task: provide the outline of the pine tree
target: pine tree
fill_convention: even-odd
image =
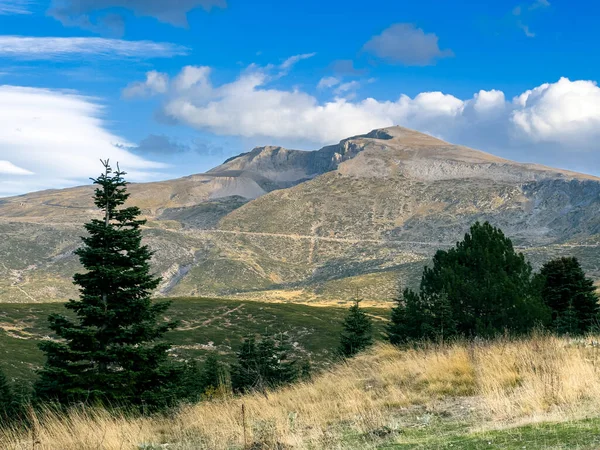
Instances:
[[[423,338],[422,324],[426,321],[426,312],[420,295],[407,288],[395,299],[396,305],[392,310],[390,323],[386,326],[386,333],[387,337],[392,344],[397,345],[403,344],[410,341]]]
[[[549,312],[542,301],[538,286],[532,274],[532,268],[521,253],[515,252],[512,242],[498,229],[487,223],[475,223],[463,240],[450,250],[440,250],[434,255],[432,267],[424,269],[420,287],[420,294],[426,302],[434,301],[436,295],[444,294],[452,311],[452,319],[456,325],[456,330],[459,334],[486,336],[502,333],[507,330],[518,333],[525,332],[538,324],[545,324],[548,320]]]
[[[598,297],[592,280],[587,278],[577,259],[573,257],[565,257],[547,261],[540,270],[542,289],[542,298],[544,302],[552,311],[552,318],[556,328],[564,328],[567,318],[572,329],[569,334],[583,333],[589,331],[597,318],[599,312]],[[559,327],[558,320],[562,322]]]
[[[93,202],[103,213],[103,219],[94,219],[84,225],[88,235],[82,238],[83,244],[76,252],[86,272],[74,275],[74,282],[80,288],[80,299],[68,301],[66,308],[74,313],[74,317],[55,314],[49,317],[50,327],[61,341],[46,341],[39,345],[47,358],[35,388],[37,399],[46,399],[64,404],[76,402],[164,406],[169,400],[171,388],[180,372],[168,359],[169,344],[161,340],[176,324],[162,321],[161,317],[169,306],[169,302],[152,302],[151,294],[161,280],[150,274],[150,260],[153,253],[142,242],[141,227],[146,221],[138,219],[141,211],[136,207],[122,207],[129,196],[126,190],[125,172],[118,170],[114,174],[107,160],[104,173],[92,182],[97,185]]]
[[[340,341],[339,354],[344,357],[352,357],[372,344],[373,340],[372,331],[372,324],[371,320],[359,306],[360,301],[356,300],[354,304],[349,309],[348,314],[344,321]]]
[[[422,293],[416,293],[409,289],[405,289],[402,295],[396,299],[396,306],[392,309],[391,320],[387,327],[387,336],[392,344],[398,345],[417,340],[429,340],[444,341],[457,335],[456,322],[448,296],[444,292],[427,296]]]
[[[205,390],[211,389],[216,390],[223,384],[224,378],[223,368],[216,355],[210,354],[207,358],[204,364],[201,377],[204,392]]]
[[[257,343],[254,336],[247,337],[242,344],[237,354],[237,361],[231,370],[231,378],[233,389],[239,392],[245,392],[253,390],[262,391],[267,389],[296,381],[301,375],[302,366],[298,364],[297,360],[291,356],[290,346],[281,338],[277,340],[269,334],[264,334]]]

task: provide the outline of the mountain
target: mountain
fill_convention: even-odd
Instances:
[[[317,151],[288,150],[280,147],[261,147],[231,159],[206,173],[163,182],[130,185],[131,203],[139,206],[148,220],[144,239],[155,251],[154,266],[164,279],[156,295],[171,296],[203,295],[248,297],[286,301],[340,301],[357,295],[372,301],[390,300],[399,285],[415,285],[422,269],[435,250],[455,244],[476,220],[488,220],[505,232],[536,266],[550,257],[575,254],[592,277],[600,280],[600,178],[533,164],[521,164],[400,127],[392,127],[349,138]],[[91,201],[92,186],[39,192],[0,200],[0,301],[38,301],[61,300],[77,295],[70,278],[80,268],[73,252],[78,245],[83,222],[96,214]]]

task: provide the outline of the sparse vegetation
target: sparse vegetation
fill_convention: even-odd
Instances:
[[[316,377],[313,381],[266,392],[209,401],[182,407],[170,417],[127,417],[93,409],[74,409],[66,416],[48,411],[39,412],[36,435],[45,450],[125,449],[158,448],[163,445],[180,450],[243,448],[245,435],[247,448],[344,449],[409,448],[486,448],[568,448],[570,443],[581,442],[581,448],[596,448],[600,420],[582,420],[596,413],[600,405],[600,380],[597,336],[584,339],[560,338],[543,334],[535,334],[526,338],[424,345],[405,350],[382,344]],[[0,432],[0,447],[13,450],[31,448],[31,436],[21,431],[8,429]],[[549,420],[553,425],[542,425]]]

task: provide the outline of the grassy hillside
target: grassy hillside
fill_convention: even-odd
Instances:
[[[218,352],[225,361],[231,359],[244,336],[269,330],[274,333],[282,333],[295,343],[295,350],[299,356],[310,358],[318,367],[325,364],[338,343],[341,322],[346,314],[346,308],[330,307],[315,307],[293,304],[279,304],[203,298],[177,298],[168,312],[168,318],[180,321],[179,327],[168,335],[168,339],[175,345],[174,355],[180,359],[194,358],[201,359],[209,352]],[[40,340],[52,335],[47,326],[47,316],[52,313],[64,313],[68,311],[59,303],[43,304],[0,304],[0,366],[9,377],[31,379],[34,375],[34,369],[43,363],[43,356],[36,346]],[[382,329],[389,312],[384,309],[367,309],[373,315],[378,331]]]
[[[262,394],[223,398],[183,407],[172,416],[145,418],[115,417],[104,411],[78,409],[65,416],[40,414],[37,435],[41,449],[53,450],[201,449],[426,449],[597,449],[600,444],[600,379],[597,337],[579,340],[534,335],[528,339],[434,345],[417,349],[401,350],[381,344],[367,353],[317,376],[313,381]],[[14,432],[0,432],[0,449],[31,449],[31,437]]]

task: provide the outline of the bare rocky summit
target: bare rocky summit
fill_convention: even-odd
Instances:
[[[600,178],[533,164],[521,164],[400,127],[391,127],[343,140],[338,144],[311,152],[264,146],[230,159],[206,173],[163,182],[130,185],[131,203],[141,207],[149,222],[144,236],[155,251],[154,268],[165,278],[156,295],[172,296],[195,295],[232,296],[290,301],[337,301],[358,294],[369,301],[389,301],[399,284],[415,284],[423,267],[436,249],[456,243],[475,220],[487,220],[503,229],[535,265],[557,255],[577,255],[590,275],[600,280]],[[77,294],[70,280],[79,267],[73,251],[78,246],[82,223],[97,213],[91,203],[92,186],[41,192],[0,200],[0,301],[60,301]]]

